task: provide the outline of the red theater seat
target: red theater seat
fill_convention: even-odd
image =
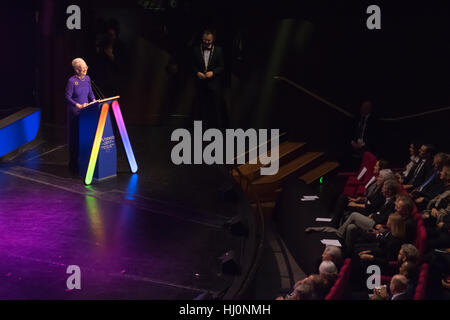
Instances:
[[[416,223],[416,237],[413,244],[419,251],[420,257],[422,257],[426,251],[426,241],[427,237],[426,233],[426,229],[423,223],[423,220],[421,215],[417,208],[418,207],[414,207],[413,214],[414,219]],[[381,275],[381,284],[388,284],[394,274],[398,272],[399,267],[396,261],[390,261],[388,270],[383,272],[386,274]]]
[[[349,281],[351,270],[351,259],[347,258],[344,262],[343,266],[342,266],[337,279],[335,283],[328,293],[325,298],[325,300],[340,300],[344,299],[349,285]]]
[[[426,229],[424,225],[423,220],[421,215],[418,211],[416,207],[415,208],[413,214],[414,214],[414,218],[416,222],[417,229],[416,230],[416,237],[414,243],[414,244],[419,251],[420,255],[421,258],[423,255],[426,251],[426,242],[427,238]]]
[[[429,265],[425,263],[421,265],[421,273],[420,271],[418,282],[413,299],[416,300],[424,300],[426,297],[426,293],[428,277]]]
[[[348,176],[348,177],[343,193],[348,196],[355,197],[364,194],[365,190],[365,186],[373,176],[373,169],[375,165],[377,160],[375,156],[369,152],[365,152],[363,155],[362,162],[360,168],[358,172],[342,172],[338,175],[344,176]],[[367,170],[360,180],[357,179],[358,175],[362,172],[363,168],[366,168]]]

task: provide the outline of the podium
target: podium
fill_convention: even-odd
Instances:
[[[137,172],[137,164],[131,146],[123,119],[118,100],[118,96],[97,101],[86,107],[80,110],[78,122],[78,160],[79,174],[85,177],[85,184],[90,185],[93,179],[98,181],[114,177],[117,173],[117,156],[116,141],[113,130],[110,111],[112,109],[130,167],[132,173]]]

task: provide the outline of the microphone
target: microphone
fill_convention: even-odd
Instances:
[[[99,92],[97,88],[94,84],[94,82],[93,84],[91,79],[92,88],[95,94],[99,99],[103,99],[101,94]]]
[[[95,95],[100,99],[102,99],[101,95],[99,93],[93,85],[92,88],[93,90]]]
[[[91,78],[91,82],[96,90],[97,90],[100,95],[100,97],[101,99],[105,99],[106,98],[102,92]]]

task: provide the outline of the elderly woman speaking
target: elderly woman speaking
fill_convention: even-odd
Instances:
[[[66,84],[65,96],[67,104],[68,124],[68,144],[70,156],[69,167],[71,171],[76,172],[78,171],[78,117],[81,109],[87,106],[89,101],[93,102],[96,100],[91,87],[91,81],[87,73],[88,66],[84,60],[80,58],[77,58],[72,61],[72,66],[76,75],[71,76]]]

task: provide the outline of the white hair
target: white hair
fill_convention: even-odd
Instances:
[[[72,67],[75,68],[78,66],[83,65],[87,65],[85,61],[81,58],[74,58],[76,59],[72,60]]]
[[[301,284],[295,288],[295,292],[298,300],[312,300],[313,296],[313,288],[310,284],[306,283],[303,283]]]
[[[342,251],[339,247],[332,245],[327,245],[325,249],[325,252],[329,255],[331,256],[332,260],[335,264],[337,266],[341,264],[342,262]]]
[[[337,275],[337,268],[335,264],[331,261],[327,260],[322,262],[319,267],[319,274],[323,276],[328,279]]]
[[[379,173],[379,177],[383,182],[390,179],[395,179],[395,175],[391,169],[381,169]]]

